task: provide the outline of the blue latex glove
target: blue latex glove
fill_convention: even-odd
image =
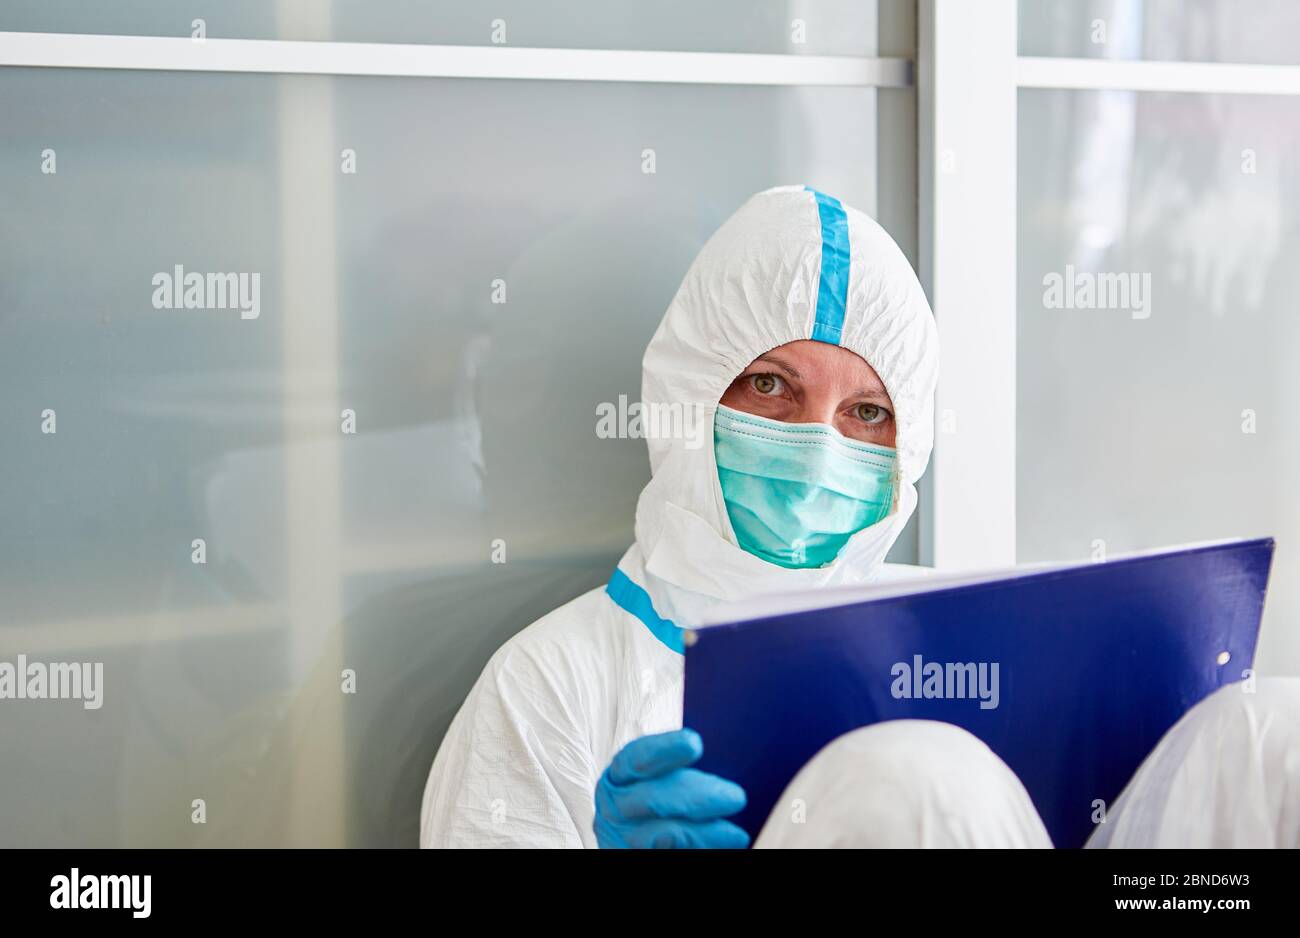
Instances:
[[[704,748],[698,732],[684,729],[661,734],[641,737],[629,743],[614,757],[596,786],[594,829],[600,848],[706,848],[743,849],[750,843],[746,831],[724,818],[741,811],[747,802],[744,790],[733,782],[689,767],[701,757]]]

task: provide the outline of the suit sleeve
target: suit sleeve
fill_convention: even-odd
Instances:
[[[496,653],[462,705],[439,749],[426,784],[421,813],[421,847],[595,847],[592,823],[594,811],[593,792],[599,772],[595,769],[587,722],[575,689],[567,686],[562,678],[573,671],[509,642]]]

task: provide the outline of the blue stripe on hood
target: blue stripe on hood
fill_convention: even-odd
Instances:
[[[820,273],[814,328],[811,339],[835,345],[840,345],[843,330],[849,280],[850,259],[847,217],[840,201],[809,187],[804,188],[815,196],[821,225],[822,245]]]

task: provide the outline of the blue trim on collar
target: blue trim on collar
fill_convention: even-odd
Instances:
[[[615,604],[642,622],[656,638],[671,650],[679,654],[684,652],[683,630],[670,620],[662,618],[656,611],[646,590],[631,579],[617,567],[607,586],[606,592]]]

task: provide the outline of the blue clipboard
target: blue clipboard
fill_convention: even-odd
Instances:
[[[690,637],[685,655],[684,725],[700,732],[706,747],[698,768],[732,779],[746,788],[749,805],[734,820],[756,838],[775,803],[798,770],[827,743],[856,728],[892,719],[936,719],[963,727],[988,744],[1022,780],[1057,847],[1080,847],[1092,832],[1096,798],[1110,806],[1163,735],[1190,707],[1252,666],[1274,545],[1272,538],[1218,543],[1009,576],[999,579],[701,628]],[[914,675],[945,664],[997,664],[998,706],[980,707],[992,694],[928,697]],[[962,691],[960,679],[944,683],[944,692]]]

